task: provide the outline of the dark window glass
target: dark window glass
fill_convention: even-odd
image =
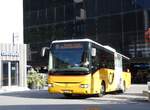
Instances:
[[[47,41],[50,41],[52,39],[54,31],[54,29],[52,25],[49,25],[46,30],[46,33]]]
[[[81,9],[84,9],[83,4],[82,2],[80,3],[75,4],[75,13],[76,17],[78,17],[82,16],[81,13]]]
[[[42,24],[46,23],[46,10],[40,10],[36,13],[38,13],[37,20],[38,20],[38,24]]]
[[[97,15],[103,15],[104,13],[104,6],[105,8],[104,1],[106,0],[97,0]]]
[[[108,33],[119,33],[123,30],[120,29],[122,28],[121,25],[121,16],[119,15],[116,15],[108,17]]]
[[[137,31],[143,31],[144,29],[144,18],[143,11],[139,11],[135,14],[138,14],[136,15],[137,17]]]
[[[54,13],[54,9],[55,8],[51,7],[47,9],[47,18],[46,18],[48,23],[54,22],[54,15],[55,17]]]
[[[128,64],[130,64],[129,61],[129,60],[123,58],[122,61],[123,71],[127,72],[129,69],[130,65]]]
[[[150,8],[148,11],[148,22],[149,20],[148,25],[150,28]]]
[[[88,47],[87,43],[75,42],[69,42],[71,43],[67,42],[69,43],[57,43],[53,44],[51,50],[53,61],[52,67],[53,66],[51,70],[53,72],[50,74],[61,74],[65,75],[70,74],[80,74],[82,71],[82,74],[89,70],[89,62]],[[85,66],[84,64],[88,61],[88,62]]]
[[[26,27],[31,25],[30,18],[30,12],[25,12],[24,15],[24,26]]]
[[[134,10],[136,7],[136,0],[122,0],[122,3],[123,7],[122,5],[123,11],[125,11]]]
[[[117,13],[121,12],[121,0],[108,0],[108,12],[111,13]]]
[[[114,69],[114,54],[113,53],[108,51],[109,50],[105,50],[104,48],[99,47],[95,45],[93,45],[92,48],[96,48],[96,56],[92,58],[92,64],[94,67],[98,67],[96,66],[104,68]]]
[[[64,24],[57,24],[55,27],[55,36],[56,38],[54,39],[63,39],[64,35]]]
[[[74,23],[73,22],[69,22],[65,24],[65,36],[69,36],[67,37],[73,36],[74,32]]]
[[[107,42],[108,43],[104,45],[108,45],[117,50],[117,52],[123,53],[121,52],[123,52],[123,48],[122,44],[123,42],[121,36],[122,36],[121,33],[116,33],[112,34],[109,34],[106,38]]]
[[[136,8],[141,8],[144,9],[142,8],[146,9],[150,8],[150,1],[148,0],[138,0],[134,1],[136,2]]]
[[[4,62],[3,65],[3,71],[2,84],[4,86],[8,86],[8,79],[9,75],[8,77],[9,71],[8,66],[8,62]]]
[[[102,17],[98,19],[98,29],[99,33],[103,34],[104,33],[108,33],[109,24],[108,26],[109,21],[108,17]]]
[[[31,16],[30,21],[31,26],[32,25],[36,25],[38,23],[37,16],[38,15],[37,11],[32,11],[30,15]]]
[[[137,25],[136,20],[136,13],[132,12],[134,13],[129,13],[122,15],[124,16],[123,20],[124,30],[125,32],[134,31],[136,30],[136,23]]]
[[[11,85],[17,85],[18,83],[18,62],[11,62]]]
[[[124,36],[124,44],[125,50],[127,54],[124,54],[130,57],[131,58],[137,57],[136,56],[136,50],[137,52],[136,45],[136,39],[137,33],[125,33]]]
[[[86,7],[87,13],[86,11],[87,17],[92,17],[96,15],[96,0],[86,0]]]
[[[96,35],[96,23],[95,19],[90,19],[86,20],[86,30],[85,35],[89,37],[91,36],[91,37]]]
[[[65,20],[71,20],[75,18],[74,14],[75,16],[74,11],[74,5],[72,4],[70,5],[66,5],[65,8]]]
[[[65,20],[64,19],[64,7],[62,6],[58,7],[56,7],[56,20],[57,22]]]
[[[84,35],[84,31],[85,25],[84,21],[76,21],[75,28],[76,36],[80,36],[80,39],[82,35],[83,36]]]

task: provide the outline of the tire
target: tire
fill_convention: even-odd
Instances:
[[[121,91],[121,93],[124,93],[126,90],[126,84],[124,80],[123,85],[123,87]]]
[[[102,95],[105,95],[106,90],[105,83],[103,81],[101,85],[101,90],[100,90]]]
[[[100,86],[100,88],[99,93],[95,96],[102,97],[104,94],[105,96],[106,89],[105,82],[103,81]]]
[[[64,96],[70,98],[68,97],[72,97],[72,94],[64,94]]]

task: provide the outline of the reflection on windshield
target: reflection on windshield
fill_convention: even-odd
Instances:
[[[88,71],[88,67],[89,63],[88,60],[89,62],[87,55],[87,53],[82,46],[82,48],[66,48],[62,47],[64,48],[56,48],[52,50],[53,60],[53,70],[60,71]],[[85,66],[83,62],[86,62],[86,64]]]

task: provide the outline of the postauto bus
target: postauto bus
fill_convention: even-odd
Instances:
[[[49,72],[48,79],[48,92],[51,93],[58,93],[63,94],[66,96],[70,96],[75,94],[86,95],[94,95],[101,96],[108,92],[114,91],[118,91],[118,90],[123,92],[128,88],[130,87],[131,83],[131,75],[128,69],[128,64],[129,58],[117,52],[116,51],[116,50],[109,46],[105,46],[98,43],[92,40],[88,39],[76,39],[72,40],[57,40],[53,41],[50,47],[43,47],[42,52],[44,57],[45,50],[49,48],[49,59],[48,64],[49,62],[48,68]]]

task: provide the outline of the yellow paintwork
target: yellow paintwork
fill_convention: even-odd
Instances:
[[[48,80],[48,84],[49,83],[53,84],[53,87],[49,88],[48,89],[49,92],[52,93],[63,93],[63,94],[68,92],[72,94],[90,94],[91,92],[91,75],[89,75],[91,74],[87,75],[71,76],[49,76]],[[81,88],[80,85],[82,84],[87,84],[90,86],[87,88]]]
[[[106,69],[104,68],[99,70],[98,69],[95,73],[86,75],[65,76],[56,76],[52,75],[48,77],[48,84],[52,84],[53,86],[48,88],[48,91],[51,93],[59,93],[63,94],[67,93],[74,94],[96,94],[100,93],[100,90],[102,81],[104,81],[106,85],[106,92],[114,91],[117,90],[117,85],[114,80],[113,73],[114,75],[114,70],[110,69]],[[128,72],[123,72],[122,75],[123,80],[125,81],[126,87],[128,89],[131,84],[131,74]],[[88,88],[80,88],[81,84],[88,84]]]
[[[114,74],[114,70],[110,69],[102,68],[104,69],[100,69],[100,79],[105,82],[106,90],[106,92],[115,91],[116,89],[116,85],[114,81],[113,75],[111,74]]]
[[[131,73],[129,72],[123,72],[122,77],[125,82],[125,87],[127,90],[130,86],[131,84]]]

